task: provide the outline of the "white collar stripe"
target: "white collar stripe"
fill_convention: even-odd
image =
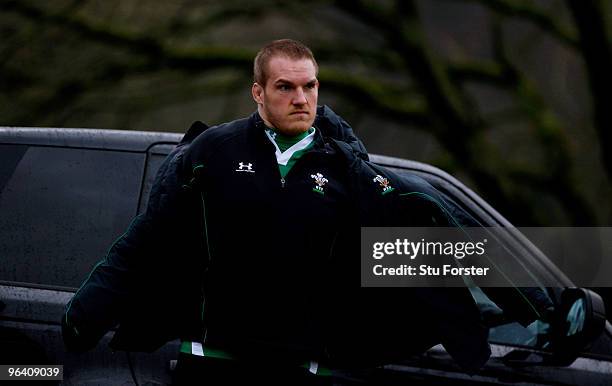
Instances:
[[[301,140],[293,145],[284,152],[281,152],[278,146],[273,138],[267,130],[265,131],[267,136],[275,147],[275,153],[277,160],[278,164],[286,166],[289,161],[293,155],[295,153],[306,148],[313,142],[316,129],[312,128],[314,130]]]

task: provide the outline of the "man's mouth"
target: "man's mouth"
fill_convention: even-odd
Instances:
[[[304,114],[308,115],[309,113],[306,111],[295,111],[290,114],[291,115]]]

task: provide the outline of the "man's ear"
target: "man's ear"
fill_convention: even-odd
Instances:
[[[255,102],[259,105],[263,104],[263,94],[264,90],[263,87],[256,82],[254,82],[252,86],[252,96]]]

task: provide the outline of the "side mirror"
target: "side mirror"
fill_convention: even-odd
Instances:
[[[551,322],[551,342],[552,356],[547,360],[548,364],[563,366],[568,366],[579,356],[581,351],[596,339],[604,331],[606,322],[605,306],[601,296],[590,290],[582,288],[567,288],[561,293],[560,300]]]

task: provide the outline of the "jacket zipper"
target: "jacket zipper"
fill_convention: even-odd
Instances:
[[[289,171],[285,177],[283,177],[281,176],[280,180],[281,184],[281,188],[285,188],[286,186],[286,177],[291,173],[295,173],[294,170],[298,165],[297,166],[297,162],[295,166],[290,170]],[[302,161],[299,163],[303,163],[303,160],[308,157],[312,157],[313,156],[313,152],[311,151],[312,152],[308,152],[301,157],[298,161]],[[326,152],[325,150],[325,154],[328,154],[327,150]]]
[[[203,235],[206,243],[208,259],[206,266],[203,273],[202,294],[201,319],[202,326],[204,330],[202,338],[202,343],[204,344],[206,340],[207,336],[207,329],[204,323],[205,312],[206,306],[206,291],[205,286],[208,279],[208,272],[212,258],[210,251],[210,247],[208,233],[208,229],[205,200],[203,191],[200,191],[200,194],[202,202],[202,212],[204,229],[204,233]]]

